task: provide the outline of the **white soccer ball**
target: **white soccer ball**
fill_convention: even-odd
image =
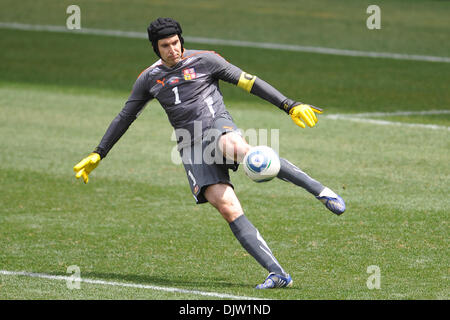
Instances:
[[[243,160],[244,170],[247,176],[252,180],[256,182],[262,182],[269,181],[276,177],[280,170],[280,160],[278,154],[271,148],[267,146],[257,146],[253,147],[248,151]]]

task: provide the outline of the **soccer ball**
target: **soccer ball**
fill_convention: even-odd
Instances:
[[[267,146],[257,146],[253,147],[248,151],[243,160],[244,170],[247,176],[252,180],[256,182],[262,182],[269,181],[276,177],[279,172],[280,168],[280,160],[278,154],[271,148]]]

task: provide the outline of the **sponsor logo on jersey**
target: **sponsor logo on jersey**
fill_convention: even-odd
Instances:
[[[158,80],[155,81],[163,86],[165,85],[164,81],[165,83],[165,78],[161,79],[163,80],[158,79]]]
[[[187,68],[182,71],[185,80],[192,80],[196,78],[196,73],[194,68]]]

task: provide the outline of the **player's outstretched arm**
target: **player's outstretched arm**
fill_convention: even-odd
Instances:
[[[105,158],[109,151],[128,129],[131,124],[142,111],[146,103],[152,99],[146,90],[146,75],[141,73],[134,85],[130,97],[121,111],[113,120],[107,129],[97,148],[88,156],[75,165],[73,169],[76,173],[76,177],[78,180],[81,176],[84,182],[88,184],[90,172],[97,167],[101,159]]]
[[[105,158],[109,151],[127,130],[133,121],[136,119],[138,110],[142,110],[143,104],[133,102],[127,103],[126,105],[122,110],[114,119],[109,126],[99,144],[93,152],[74,166],[74,170],[76,173],[76,179],[82,177],[85,183],[88,183],[89,179],[88,174],[97,167],[101,159]]]
[[[254,94],[263,99],[275,105],[290,115],[295,124],[303,128],[307,125],[310,127],[314,127],[318,120],[315,113],[322,113],[323,109],[307,104],[297,102],[287,98],[271,85],[253,75],[251,75],[245,72],[242,72],[237,85],[248,92]]]
[[[306,104],[289,99],[271,85],[255,76],[242,71],[241,69],[228,62],[217,54],[211,52],[205,56],[205,58],[213,76],[217,78],[228,82],[234,84],[248,92],[253,94],[269,102],[289,114],[295,123],[304,129],[307,125],[310,127],[314,127],[318,120],[315,113],[322,113],[322,109]]]

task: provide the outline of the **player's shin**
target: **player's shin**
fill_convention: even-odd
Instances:
[[[287,159],[280,158],[280,170],[277,176],[279,179],[290,182],[298,186],[303,188],[315,196],[318,196],[324,187],[321,183],[313,179],[297,167],[291,163]]]
[[[261,236],[259,232],[247,218],[245,215],[241,215],[229,224],[232,231],[235,236],[248,253],[252,255],[264,268],[270,272],[284,276],[288,276],[287,275],[271,251],[267,244]]]

